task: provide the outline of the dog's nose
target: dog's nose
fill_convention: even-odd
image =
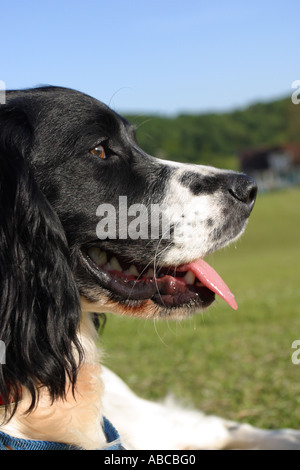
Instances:
[[[249,176],[242,174],[236,174],[238,175],[231,176],[228,188],[229,193],[236,199],[247,205],[250,210],[252,209],[257,195],[257,185],[254,179]]]

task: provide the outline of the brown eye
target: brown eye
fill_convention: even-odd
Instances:
[[[90,154],[91,153],[96,156],[100,158],[101,159],[105,159],[107,158],[105,152],[104,147],[101,145],[98,146],[90,150]]]

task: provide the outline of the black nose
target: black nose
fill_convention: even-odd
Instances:
[[[257,185],[254,179],[246,175],[243,174],[231,175],[229,186],[228,190],[231,195],[236,199],[240,201],[248,206],[250,210],[252,209],[257,195]]]

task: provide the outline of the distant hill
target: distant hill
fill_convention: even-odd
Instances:
[[[226,168],[238,168],[237,152],[242,149],[254,147],[262,144],[275,145],[291,142],[300,142],[300,105],[292,104],[290,97],[270,102],[253,104],[247,108],[226,113],[192,114],[183,114],[176,117],[169,117],[142,115],[126,115],[127,119],[138,127],[137,138],[141,147],[150,154],[163,158],[186,162],[214,165]]]

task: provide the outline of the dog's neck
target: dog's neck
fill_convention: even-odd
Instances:
[[[56,400],[52,405],[47,391],[41,390],[38,404],[30,414],[26,413],[30,403],[29,393],[23,390],[21,403],[12,419],[5,425],[0,428],[4,432],[13,436],[25,439],[32,439],[59,442],[75,445],[85,449],[98,449],[104,447],[107,442],[101,425],[102,421],[102,403],[103,385],[101,379],[101,369],[98,350],[96,345],[97,334],[90,315],[83,312],[80,327],[79,338],[83,348],[85,356],[84,362],[79,371],[74,396],[70,386],[65,400]]]

